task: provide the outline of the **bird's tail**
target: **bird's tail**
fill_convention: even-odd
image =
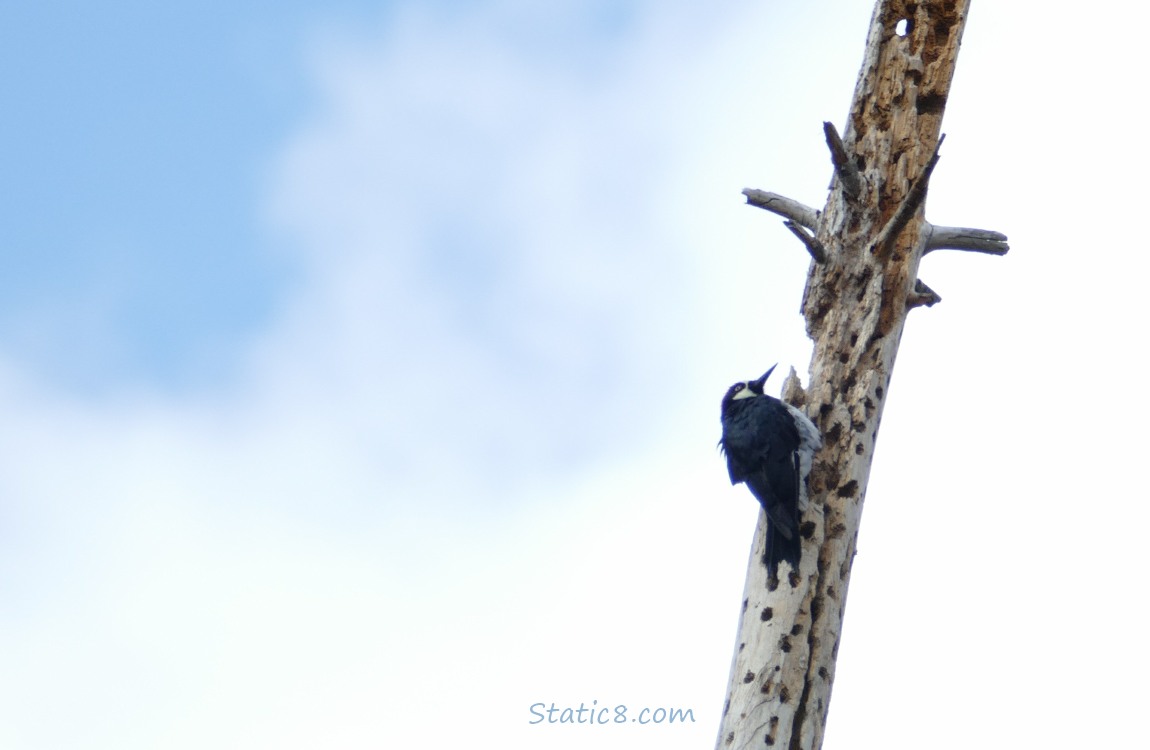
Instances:
[[[777,579],[779,562],[787,561],[794,570],[798,571],[801,549],[801,539],[799,534],[792,534],[790,539],[778,530],[775,524],[768,523],[763,561],[771,578]]]

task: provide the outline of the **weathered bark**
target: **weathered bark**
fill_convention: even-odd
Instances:
[[[821,746],[828,710],[851,567],[877,433],[901,334],[909,309],[938,302],[941,298],[916,277],[920,259],[928,249],[954,248],[1001,254],[1007,251],[1006,236],[984,230],[932,227],[923,217],[929,176],[938,158],[941,123],[970,0],[878,0],[871,22],[866,51],[843,138],[829,123],[824,126],[835,172],[826,207],[820,212],[773,193],[745,189],[749,203],[782,215],[813,256],[802,304],[808,334],[814,342],[809,388],[804,394],[792,369],[782,397],[807,411],[825,438],[808,481],[812,501],[800,530],[804,538],[801,566],[781,581],[769,580],[761,562],[765,520],[761,513],[751,554],[731,677],[717,748],[771,747],[810,750]]]

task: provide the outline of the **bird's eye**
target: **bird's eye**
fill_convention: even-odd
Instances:
[[[744,384],[740,383],[741,384],[736,384],[734,387],[733,392],[737,393],[742,390],[745,386]]]

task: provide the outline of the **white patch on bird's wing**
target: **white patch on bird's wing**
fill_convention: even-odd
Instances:
[[[784,403],[794,421],[799,433],[800,443],[796,452],[798,456],[800,477],[799,488],[799,509],[805,511],[808,506],[808,494],[806,481],[812,467],[815,452],[822,447],[822,440],[817,428],[805,414],[795,407]]]

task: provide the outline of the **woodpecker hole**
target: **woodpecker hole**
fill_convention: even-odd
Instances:
[[[779,649],[784,653],[788,653],[792,650],[792,646],[791,641],[789,636],[782,636],[779,642]]]
[[[768,734],[764,736],[764,744],[768,746],[773,746],[775,741],[773,737]]]
[[[855,453],[858,455],[862,455],[864,452],[864,447],[862,443],[857,443],[855,447]]]
[[[801,623],[797,623],[792,627],[790,635],[797,636],[801,634],[803,630],[803,627]]]
[[[842,423],[836,422],[825,434],[827,444],[832,444],[837,443],[842,433]]]
[[[812,521],[805,521],[800,527],[800,533],[803,538],[808,540],[812,538],[816,527],[816,524]]]
[[[904,37],[909,33],[911,26],[909,20],[904,18],[899,20],[896,24],[895,29],[895,33],[900,37]]]
[[[788,576],[788,581],[792,589],[798,588],[801,582],[801,578],[797,570],[792,570]]]
[[[818,670],[818,674],[821,679],[827,680],[829,676],[828,670],[824,667],[819,666]]]
[[[915,104],[918,114],[941,114],[945,108],[946,102],[946,97],[940,94],[934,93],[919,95]]]
[[[770,607],[766,607],[761,611],[760,620],[765,622],[771,620],[773,616],[773,609]]]
[[[745,642],[741,643],[740,642],[738,650],[741,652],[745,647]]]
[[[884,395],[884,390],[882,386],[876,386],[875,392],[878,399],[882,399]]]
[[[743,683],[749,683],[753,681],[756,675],[752,672],[747,672],[743,679]]]
[[[779,699],[780,703],[786,703],[789,701],[790,695],[789,691],[785,685],[780,688],[779,694]]]

